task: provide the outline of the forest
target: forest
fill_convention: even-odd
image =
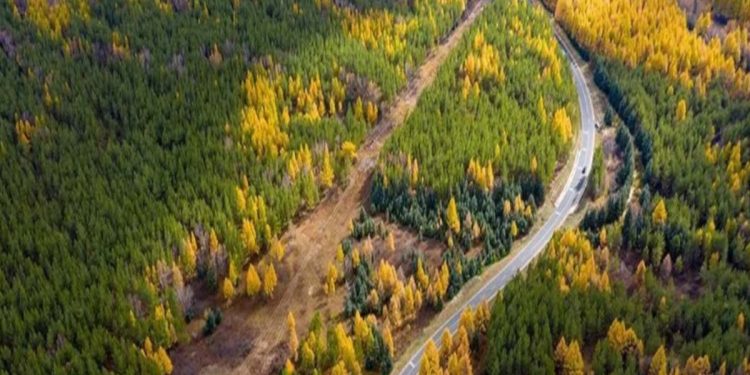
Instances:
[[[0,327],[0,364],[8,373],[169,373],[174,369],[167,351],[174,343],[185,340],[184,323],[195,315],[193,285],[199,281],[230,300],[252,267],[262,284],[247,291],[271,297],[277,280],[273,265],[285,256],[279,235],[300,210],[313,208],[329,188],[345,182],[348,169],[365,134],[426,54],[461,15],[466,5],[463,0],[428,0],[417,3],[356,0],[356,7],[342,7],[331,1],[152,1],[148,2],[12,0],[0,9],[0,148],[0,281],[3,318]]]
[[[404,332],[419,326],[424,317],[433,316],[460,291],[464,283],[507,254],[515,240],[530,231],[537,205],[544,201],[546,188],[559,161],[564,159],[572,146],[577,112],[574,90],[567,65],[558,47],[544,14],[525,2],[490,2],[439,70],[435,82],[425,91],[413,113],[385,144],[370,194],[371,210],[364,210],[349,224],[349,236],[340,243],[322,283],[326,295],[333,296],[338,288],[346,288],[342,321],[351,323],[356,359],[347,364],[342,352],[331,354],[331,343],[342,342],[334,333],[324,333],[321,322],[314,322],[305,340],[289,339],[291,348],[285,371],[300,373],[357,373],[366,370],[390,373],[395,348],[409,343],[394,343],[394,337],[405,337]],[[489,307],[484,305],[463,336],[457,336],[452,359],[445,357],[445,366],[451,365],[456,371],[471,371],[468,343],[479,337],[489,318]],[[436,255],[399,246],[383,222],[399,224],[415,232],[419,237],[443,240],[445,251]],[[327,330],[336,330],[337,318]],[[468,255],[475,248],[480,251]]]
[[[523,1],[490,3],[475,25],[438,73],[434,84],[426,90],[414,112],[385,144],[374,180],[370,198],[373,212],[415,230],[421,235],[442,240],[453,250],[446,255],[451,275],[457,274],[457,264],[461,264],[462,276],[455,278],[448,290],[448,297],[484,266],[507,255],[513,240],[529,232],[538,205],[544,203],[546,188],[559,161],[565,160],[572,145],[578,115],[574,100],[575,94],[568,68],[543,13]],[[481,248],[480,256],[465,260],[464,253],[475,247]]]
[[[665,2],[658,11],[656,2],[572,2],[557,0],[555,14],[585,55],[589,55],[595,81],[624,123],[617,129],[616,142],[625,160],[615,178],[631,185],[634,166],[642,173],[636,196],[628,203],[622,200],[626,190],[620,190],[602,207],[586,214],[579,229],[557,233],[541,258],[520,278],[513,280],[496,299],[484,347],[474,348],[475,359],[486,373],[541,373],[580,374],[584,372],[630,374],[668,374],[750,373],[750,337],[744,320],[750,311],[750,291],[748,178],[750,155],[747,151],[750,107],[743,86],[748,73],[731,66],[734,41],[729,38],[707,40],[698,27],[689,31],[685,17],[673,2]],[[667,53],[681,64],[665,68],[653,63]],[[639,38],[655,39],[654,48],[640,49]],[[628,16],[637,10],[643,23],[629,26]],[[681,39],[680,48],[669,48],[661,38]],[[711,72],[711,64],[724,59],[724,72]],[[691,68],[686,58],[709,59]],[[672,21],[659,17],[674,14]]]
[[[608,241],[594,247],[582,232],[568,230],[556,235],[539,261],[530,268],[524,277],[513,280],[494,303],[487,335],[486,373],[547,373],[582,374],[585,368],[597,373],[622,374],[672,374],[745,373],[750,370],[750,335],[745,324],[745,316],[750,313],[749,295],[750,279],[746,272],[733,269],[725,263],[716,262],[700,271],[703,284],[699,296],[687,296],[679,286],[680,272],[673,273],[663,267],[650,267],[641,262],[634,269],[617,257],[618,249]]]

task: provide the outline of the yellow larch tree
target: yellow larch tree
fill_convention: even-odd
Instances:
[[[196,270],[197,256],[197,242],[194,235],[191,232],[187,239],[184,240],[183,245],[183,251],[181,256],[181,260],[183,268],[187,276],[190,277],[194,274]]]
[[[331,159],[329,150],[326,144],[323,151],[321,169],[319,175],[320,184],[325,188],[329,188],[333,186],[334,176],[334,171],[331,163]]]
[[[330,263],[328,269],[327,276],[326,274],[324,289],[325,293],[329,296],[334,294],[336,290],[336,283],[338,279],[338,270],[336,266],[332,263]]]
[[[277,277],[275,269],[273,263],[270,263],[266,268],[263,278],[263,290],[266,297],[272,297],[274,291],[277,284]]]
[[[667,211],[664,200],[660,199],[655,206],[652,213],[652,219],[654,223],[661,225],[665,224],[668,216]]]
[[[258,255],[259,247],[257,241],[257,236],[256,232],[255,227],[251,221],[247,219],[243,219],[242,226],[242,240],[245,247],[246,252],[250,255]]]
[[[394,253],[396,249],[395,240],[395,238],[393,232],[391,232],[393,231],[389,232],[387,237],[386,240],[387,248],[390,253]]]
[[[244,213],[246,209],[247,204],[246,199],[245,192],[241,189],[239,187],[235,187],[235,199],[237,206],[238,209],[240,213]]]
[[[457,235],[461,229],[461,225],[459,217],[455,200],[452,196],[446,209],[446,220],[450,229]]]
[[[292,312],[289,310],[287,318],[288,342],[288,348],[292,354],[292,358],[296,360],[297,356],[297,351],[299,343],[297,335],[296,326],[296,321]]]
[[[256,269],[254,265],[250,264],[247,270],[245,279],[246,291],[247,295],[251,297],[256,295],[260,292],[261,288],[261,281]]]
[[[661,345],[652,357],[650,365],[648,375],[667,375],[667,360],[666,351],[664,345]]]
[[[427,344],[425,349],[424,354],[420,363],[419,375],[441,375],[443,371],[440,364],[440,358],[438,350],[436,346],[431,339]]]
[[[223,280],[222,285],[222,298],[227,302],[225,303],[230,304],[233,298],[235,293],[235,289],[233,283],[228,277]]]
[[[687,104],[685,100],[681,99],[678,103],[676,111],[676,117],[677,121],[684,121],[687,115]]]
[[[272,238],[269,252],[272,257],[278,262],[282,261],[285,254],[285,248],[281,241],[277,237]]]
[[[554,113],[553,117],[552,126],[564,143],[568,142],[572,139],[573,129],[571,120],[568,115],[566,110],[564,107],[559,109]]]

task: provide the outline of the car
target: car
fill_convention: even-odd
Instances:
[[[583,167],[581,174],[582,172],[582,174],[586,174],[586,167]]]

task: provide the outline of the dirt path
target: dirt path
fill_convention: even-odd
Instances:
[[[347,186],[322,201],[313,211],[287,230],[281,240],[287,245],[287,256],[282,265],[277,268],[279,283],[274,298],[266,302],[254,303],[243,296],[224,312],[224,321],[212,335],[175,348],[171,354],[177,374],[219,373],[268,374],[281,367],[286,358],[286,316],[291,309],[296,318],[299,337],[303,337],[307,326],[316,310],[326,317],[336,316],[343,307],[343,294],[339,293],[331,299],[322,294],[322,279],[340,241],[348,235],[347,225],[358,213],[362,202],[367,200],[369,184],[380,151],[386,139],[407,117],[415,107],[424,89],[432,83],[439,68],[489,0],[481,0],[471,5],[452,32],[430,52],[416,73],[384,112],[382,118],[369,134],[358,153],[358,159],[350,174]]]

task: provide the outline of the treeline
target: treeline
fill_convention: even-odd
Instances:
[[[0,9],[0,148],[0,287],[0,302],[6,307],[0,328],[0,369],[10,373],[92,373],[105,372],[170,373],[173,367],[165,350],[184,337],[184,318],[201,314],[192,307],[191,281],[198,277],[230,300],[241,291],[240,278],[253,279],[245,293],[271,298],[277,281],[275,267],[285,254],[278,235],[299,210],[316,205],[322,191],[343,179],[368,128],[377,121],[381,105],[391,99],[423,57],[460,16],[465,6],[464,1],[427,1],[406,5],[340,8],[331,1],[126,2],[46,1],[13,1]]]
[[[745,373],[750,370],[750,337],[744,319],[750,312],[747,293],[750,281],[747,274],[717,262],[701,272],[705,284],[696,298],[686,298],[681,290],[672,284],[673,276],[664,269],[650,268],[641,263],[623,275],[619,259],[610,256],[609,243],[605,242],[595,249],[581,232],[567,231],[555,235],[544,254],[527,272],[525,276],[514,279],[495,301],[487,334],[486,373],[552,373],[565,374],[582,373],[586,368],[598,373],[639,374],[695,373]]]

